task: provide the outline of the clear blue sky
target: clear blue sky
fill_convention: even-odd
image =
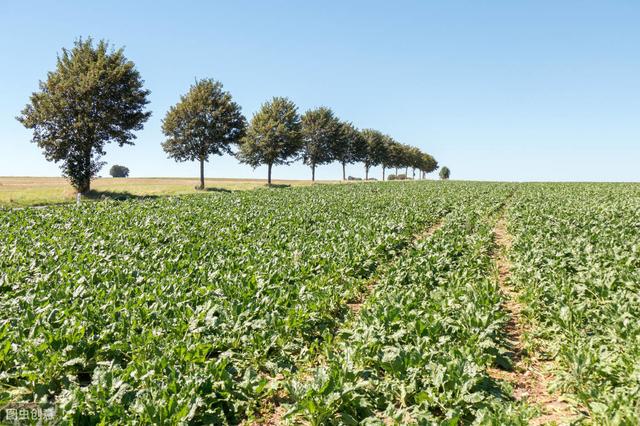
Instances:
[[[0,175],[59,176],[58,166],[47,161],[15,118],[46,73],[54,68],[57,52],[80,36],[109,39],[115,46],[125,46],[126,56],[135,62],[151,93],[151,116],[133,147],[109,147],[105,161],[129,166],[134,176],[197,176],[197,164],[169,161],[161,149],[161,118],[196,79],[210,77],[222,81],[249,118],[264,101],[275,95],[290,97],[302,111],[320,105],[330,106],[341,117],[361,128],[372,127],[388,133],[401,142],[421,147],[451,168],[453,179],[640,181],[640,0],[617,1],[497,1],[262,1],[197,2],[127,1],[84,2],[58,1],[38,2],[1,1],[0,6]],[[208,177],[264,177],[266,171],[239,165],[235,159],[216,157],[205,168]],[[300,164],[274,168],[274,178],[309,178],[309,169]],[[321,179],[339,177],[338,166],[321,166],[316,175]],[[348,174],[363,176],[361,165],[348,168]]]

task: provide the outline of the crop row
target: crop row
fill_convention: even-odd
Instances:
[[[511,253],[513,281],[519,289],[530,334],[526,339],[532,352],[538,352],[556,364],[554,387],[594,424],[637,424],[640,414],[640,293],[640,191],[637,186],[624,184],[532,184],[519,191],[509,212],[510,231],[515,238]]]
[[[470,424],[525,424],[534,411],[512,400],[509,386],[493,380],[487,373],[487,368],[498,365],[509,368],[504,348],[506,313],[501,309],[502,297],[497,285],[497,271],[493,257],[494,239],[492,231],[496,210],[511,190],[510,186],[495,186],[488,192],[468,193],[461,207],[448,215],[443,227],[430,237],[416,243],[381,276],[372,294],[360,311],[343,325],[334,339],[325,341],[315,366],[299,374],[290,381],[287,392],[291,401],[288,418],[295,422],[306,421],[312,424]]]
[[[110,202],[38,210],[0,211],[0,400],[5,401],[38,401],[55,405],[61,418],[79,422],[162,423],[178,421],[236,423],[259,410],[263,400],[271,397],[274,381],[314,355],[323,340],[331,337],[345,316],[347,302],[357,297],[374,271],[408,245],[413,236],[470,198],[466,185],[410,184],[317,186],[313,188],[263,190],[166,199],[143,202]]]

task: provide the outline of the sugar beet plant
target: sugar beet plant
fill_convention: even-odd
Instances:
[[[276,189],[164,199],[142,202],[103,202],[74,207],[0,211],[0,336],[0,395],[2,402],[35,401],[57,407],[59,417],[77,423],[236,423],[253,416],[299,365],[308,362],[326,336],[331,336],[343,319],[347,301],[357,296],[376,269],[409,244],[414,234],[438,220],[462,201],[452,189],[443,189],[433,182],[412,184],[321,186],[304,189]]]
[[[636,424],[640,417],[639,344],[640,189],[635,185],[400,182],[261,190],[125,202],[108,201],[73,207],[0,211],[0,403],[29,401],[54,407],[63,422],[81,424],[233,424],[258,420],[310,424],[527,424],[538,412],[536,405],[513,401],[510,385],[486,374],[489,367],[509,368],[505,331],[508,318],[497,283],[493,227],[504,203],[513,245],[508,255],[512,264],[510,281],[518,290],[527,334],[522,338],[529,356],[553,360],[556,391],[571,401],[586,421],[595,424]],[[444,225],[427,237],[424,231],[437,222]],[[361,302],[358,310],[348,308],[353,301]]]
[[[640,417],[640,236],[640,187],[629,184],[531,184],[519,191],[509,215],[511,231],[515,238],[511,257],[514,265],[513,278],[521,292],[527,320],[531,325],[531,352],[539,352],[556,363],[555,386],[590,423],[599,425],[612,424],[637,424]]]
[[[372,294],[358,313],[340,329],[335,339],[325,341],[322,355],[316,361],[316,366],[290,380],[288,388],[293,401],[288,416],[294,421],[305,420],[312,424],[471,424],[526,424],[533,412],[524,406],[511,402],[510,389],[488,377],[487,368],[496,365],[508,366],[503,339],[506,314],[500,307],[501,297],[495,278],[495,267],[491,256],[493,244],[492,228],[495,209],[508,194],[509,186],[495,186],[491,192],[469,192],[461,207],[448,215],[442,227],[431,236],[413,244],[380,278]]]

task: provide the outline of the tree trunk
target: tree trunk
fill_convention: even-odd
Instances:
[[[345,162],[342,162],[342,178],[344,182],[346,179],[346,166]]]
[[[77,188],[77,189],[79,193],[83,194],[87,194],[90,190],[90,179],[83,179],[83,181],[79,186],[81,187]]]
[[[89,147],[89,151],[84,153],[84,159],[83,157],[84,165],[84,169],[82,172],[78,190],[81,194],[85,194],[90,191],[91,173],[91,150]]]
[[[313,164],[311,165],[312,175],[312,182],[315,182],[315,164]]]
[[[405,170],[405,176],[408,176],[408,167],[406,167]]]
[[[412,179],[416,180],[415,179],[415,168],[412,168]]]
[[[272,181],[271,177],[272,173],[272,163],[269,163],[268,166],[268,185],[271,186]]]
[[[200,161],[200,184],[198,188],[200,190],[204,190],[205,186],[204,177],[204,159],[201,158],[199,161]]]
[[[365,181],[368,180],[369,166],[367,165],[365,165]]]
[[[395,174],[397,177],[398,173],[398,169],[396,166],[395,170]]]
[[[386,180],[385,179],[385,168],[383,165],[382,170],[382,181]]]

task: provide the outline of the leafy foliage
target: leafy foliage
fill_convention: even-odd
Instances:
[[[346,180],[346,164],[352,164],[356,162],[362,162],[366,158],[367,150],[367,143],[361,132],[350,123],[342,122],[340,125],[340,131],[336,141],[333,145],[332,149],[333,153],[333,158],[341,164],[343,169],[343,180]]]
[[[450,171],[448,167],[444,166],[443,166],[440,171],[439,174],[440,178],[444,180],[446,180],[450,178]]]
[[[128,177],[130,172],[128,168],[124,166],[118,165],[113,165],[110,169],[109,173],[112,177],[117,178],[124,178]]]
[[[303,142],[302,155],[303,162],[311,167],[312,171],[312,180],[315,180],[315,170],[316,166],[330,163],[335,160],[334,153],[334,146],[339,140],[341,128],[339,120],[334,115],[330,109],[325,107],[321,107],[314,110],[307,111],[301,118],[301,133]]]
[[[422,153],[415,166],[425,174],[430,173],[438,169],[438,164],[436,160],[430,155],[425,153]]]
[[[557,363],[555,386],[594,424],[635,424],[638,416],[640,340],[638,287],[640,190],[633,184],[519,184],[453,182],[443,185],[436,182],[396,182],[248,191],[117,203],[113,201],[47,209],[0,210],[0,396],[3,402],[34,401],[54,403],[62,420],[71,423],[157,423],[238,424],[267,414],[278,398],[287,409],[286,421],[316,424],[526,424],[537,415],[534,408],[512,399],[510,386],[489,376],[487,368],[507,365],[505,327],[508,320],[493,258],[495,212],[508,201],[507,217],[513,244],[510,253],[512,282],[520,291],[528,332],[524,340],[529,351],[541,352]],[[423,231],[439,221],[443,225],[430,236]]]
[[[526,424],[533,411],[510,401],[509,392],[487,375],[487,367],[494,365],[504,351],[501,331],[506,321],[505,313],[500,308],[501,296],[492,273],[494,265],[490,255],[493,238],[490,213],[507,194],[510,187],[503,185],[487,193],[478,186],[465,194],[464,206],[449,213],[442,228],[431,237],[414,243],[399,259],[382,272],[373,292],[357,314],[340,329],[335,339],[325,341],[323,359],[310,378],[304,373],[292,379],[289,388],[294,401],[290,416],[303,418],[311,424],[478,424]]]
[[[107,422],[174,423],[181,421],[208,423],[236,423],[257,413],[281,387],[284,379],[317,353],[323,340],[330,337],[344,316],[347,302],[361,292],[372,273],[412,239],[412,235],[454,206],[456,197],[447,197],[435,186],[322,185],[314,188],[218,193],[155,200],[90,203],[77,207],[0,211],[0,329],[3,336],[0,364],[0,391],[9,389],[24,400],[54,400],[62,418],[75,423]]]
[[[243,162],[255,167],[262,165],[268,165],[268,182],[271,183],[271,169],[273,165],[289,164],[296,158],[303,146],[303,142],[301,134],[301,122],[295,104],[287,98],[274,97],[270,102],[263,104],[261,108],[253,117],[246,135],[243,139],[238,157]]]
[[[558,364],[556,389],[569,395],[576,406],[587,413],[592,424],[636,424],[640,416],[640,380],[638,373],[640,366],[640,227],[640,191],[636,185],[618,184],[529,184],[517,196],[513,208],[509,210],[510,232],[515,236],[511,257],[513,264],[513,280],[522,293],[522,301],[528,308],[523,312],[531,325],[530,346],[541,350]]]
[[[363,161],[365,168],[365,175],[367,180],[369,178],[368,173],[371,167],[382,164],[387,155],[387,147],[385,137],[385,135],[378,131],[371,129],[364,129],[362,133],[367,145],[367,149]]]
[[[96,46],[91,38],[76,41],[72,50],[63,49],[57,60],[56,70],[48,73],[47,80],[40,83],[40,91],[32,94],[30,101],[17,119],[27,128],[33,130],[33,140],[43,151],[48,161],[61,162],[62,173],[80,193],[90,191],[90,179],[95,176],[104,164],[100,159],[105,153],[105,144],[114,142],[121,146],[132,143],[135,138],[134,131],[142,129],[144,122],[150,117],[150,112],[145,112],[149,91],[143,88],[143,82],[134,64],[125,57],[123,49],[111,50],[107,42],[99,41]]]
[[[246,121],[241,112],[240,106],[233,101],[229,92],[224,91],[221,83],[210,79],[204,79],[196,82],[177,104],[169,109],[162,123],[162,129],[167,138],[161,145],[168,155],[178,161],[199,161],[201,166],[201,187],[204,188],[204,171],[203,163],[209,160],[210,155],[231,154],[231,147],[239,142],[245,131]]]

